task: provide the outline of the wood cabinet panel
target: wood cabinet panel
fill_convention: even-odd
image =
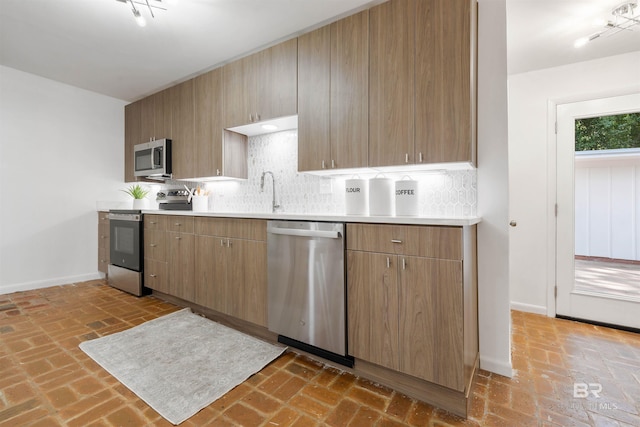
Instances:
[[[193,170],[195,146],[194,129],[194,85],[192,79],[177,85],[170,88],[171,101],[172,151],[172,169],[173,177],[178,179],[183,178],[194,178],[194,172]]]
[[[349,223],[347,227],[347,249],[409,255],[434,258],[451,259],[458,260],[462,259],[462,229],[458,227],[434,226],[418,226],[362,224]]]
[[[298,119],[299,123],[298,136],[298,170],[305,171],[322,169],[323,165],[330,165],[331,155],[330,149],[331,127],[331,34],[329,25],[298,37]]]
[[[223,139],[223,108],[222,69],[218,68],[194,78],[194,168],[192,177],[209,177],[222,175],[223,165],[223,151],[222,147]]]
[[[368,125],[369,47],[368,39],[369,29],[369,11],[366,10],[331,24],[331,145],[332,167],[343,168],[366,167],[368,160]]]
[[[170,289],[168,285],[167,263],[149,258],[144,258],[144,286],[151,289],[167,294],[171,293]]]
[[[289,116],[297,114],[297,90],[298,86],[297,61],[297,39],[295,38],[290,40],[280,43],[270,48],[265,51],[267,58],[261,58],[262,62],[262,67],[258,70],[259,74],[265,77],[266,88],[258,91],[259,96],[264,94],[264,98],[259,98],[258,101],[264,103],[259,108],[257,112],[260,116],[260,120]]]
[[[195,254],[196,252],[195,263],[196,280],[195,289],[195,303],[222,313],[226,313],[227,290],[225,272],[224,248],[220,246],[221,239],[213,236],[197,235],[195,239]]]
[[[370,50],[370,70],[369,115],[368,119],[369,129],[369,166],[401,165],[407,163],[414,163],[414,78],[416,0],[391,0],[370,9],[370,30],[369,34]]]
[[[223,130],[223,144],[224,148],[221,154],[223,159],[221,175],[238,178],[246,179],[248,175],[247,152],[248,154],[248,136],[227,130]]]
[[[108,267],[110,260],[110,223],[108,215],[108,212],[98,212],[98,271],[108,274]]]
[[[155,98],[152,96],[148,96],[138,101],[140,104],[140,124],[141,140],[135,144],[137,144],[150,141],[155,139]]]
[[[168,231],[180,232],[187,233],[194,233],[194,220],[195,220],[193,216],[172,215],[166,217],[167,221],[166,226]]]
[[[225,108],[224,109],[224,127],[231,127],[240,125],[248,122],[248,116],[247,112],[250,108],[248,105],[251,88],[247,87],[247,76],[250,58],[243,58],[225,65],[223,68],[223,88]]]
[[[193,234],[174,232],[166,232],[168,269],[168,284],[169,294],[187,301],[193,302],[195,298],[195,273],[194,268],[195,246],[195,237]]]
[[[150,229],[144,231],[144,257],[163,262],[167,261],[166,252],[166,232],[163,230],[156,230]]]
[[[153,100],[153,133],[152,138],[157,140],[166,138],[171,140],[172,134],[172,109],[170,89],[166,89],[150,96]]]
[[[348,333],[349,353],[354,356],[391,369],[398,370],[399,366],[397,273],[395,256],[355,251],[347,251],[347,279]]]
[[[242,300],[242,309],[241,318],[245,320],[261,326],[267,327],[267,253],[266,242],[262,241],[240,240],[234,242],[236,249],[239,249],[241,266],[243,270],[243,280],[244,286]]]
[[[472,0],[429,0],[417,2],[416,15],[419,23],[416,27],[416,77],[416,95],[415,106],[416,110],[415,135],[416,151],[422,154],[424,163],[472,161],[472,143],[475,133],[471,126],[476,120],[472,117],[476,108],[471,105],[474,88],[472,72],[472,47],[476,40],[471,38],[472,14],[475,9]]]
[[[124,144],[124,182],[131,182],[138,181],[134,174],[134,145],[143,142],[141,130],[141,101],[140,101],[125,105],[124,112],[125,127]]]
[[[227,238],[245,239],[250,240],[266,241],[266,220],[259,220],[227,218],[217,218],[195,217],[195,230],[196,234],[215,236],[219,236]]]
[[[162,231],[166,230],[168,217],[164,215],[152,215],[145,214],[143,217],[143,221],[145,233],[149,230],[162,230]]]

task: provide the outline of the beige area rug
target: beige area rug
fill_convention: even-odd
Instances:
[[[170,422],[176,425],[184,421],[219,398],[268,364],[284,351],[285,347],[270,344],[194,314],[187,308],[115,334],[81,343],[80,348],[106,370]]]

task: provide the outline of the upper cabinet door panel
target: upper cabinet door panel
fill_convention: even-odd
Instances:
[[[414,152],[414,92],[415,24],[416,0],[392,0],[370,9],[370,40],[369,145],[369,166],[401,165],[407,163],[415,163]]]
[[[471,24],[473,8],[472,0],[424,0],[417,2],[416,49],[416,123],[415,134],[416,152],[421,153],[424,163],[472,161],[472,113],[472,50]]]
[[[171,88],[172,116],[172,171],[175,178],[193,178],[194,134],[194,86],[193,79],[184,82]]]
[[[356,14],[331,24],[331,145],[332,167],[339,168],[366,167],[368,162],[368,133],[369,43],[369,10]]]
[[[231,127],[249,123],[249,93],[255,91],[255,86],[251,88],[247,86],[249,78],[248,74],[251,72],[251,58],[247,57],[230,63],[223,67],[223,87],[225,108],[224,111],[224,127]]]
[[[153,95],[153,113],[154,117],[153,122],[153,127],[154,139],[162,139],[166,138],[171,139],[172,134],[171,129],[171,114],[172,110],[171,105],[170,89],[166,89]]]
[[[141,134],[141,100],[133,103],[126,105],[124,110],[125,118],[124,169],[124,182],[132,182],[137,180],[134,174],[134,145],[143,142]]]
[[[318,170],[322,168],[322,164],[329,165],[331,157],[330,150],[330,135],[331,121],[330,101],[331,79],[331,38],[330,25],[300,36],[298,42],[298,171]]]
[[[194,79],[194,131],[195,169],[193,177],[207,177],[216,176],[218,171],[222,171],[222,145],[223,109],[222,69],[218,68],[199,76]]]
[[[257,112],[262,115],[261,120],[265,120],[271,118],[283,117],[297,114],[297,89],[298,85],[297,78],[297,40],[295,38],[279,44],[268,49],[269,59],[269,89],[267,98],[268,104]]]

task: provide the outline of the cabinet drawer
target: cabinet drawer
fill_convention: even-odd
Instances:
[[[377,252],[434,258],[458,260],[462,260],[462,227],[422,226],[405,226],[366,224],[347,224],[347,249],[371,252]]]
[[[109,255],[110,255],[108,246],[107,248],[99,247],[98,250],[98,271],[100,271],[106,274],[108,269],[109,259]]]
[[[144,215],[144,230],[166,230],[167,217],[162,215]]]
[[[146,258],[144,260],[144,286],[164,293],[168,293],[167,267],[167,263]]]
[[[108,226],[109,224],[109,213],[105,211],[100,211],[99,210],[98,215],[99,224],[102,225],[104,224]]]
[[[266,241],[266,221],[261,220],[226,218],[213,218],[195,217],[195,233],[201,235],[215,236],[249,240]]]
[[[110,233],[109,226],[108,222],[107,224],[100,223],[98,227],[98,244],[99,248],[106,248],[106,250],[109,250],[109,245]]]
[[[194,233],[194,217],[188,216],[168,216],[167,219],[167,231],[179,232],[186,233]]]
[[[161,230],[152,230],[146,230],[144,236],[144,257],[163,262],[166,261],[166,232]]]

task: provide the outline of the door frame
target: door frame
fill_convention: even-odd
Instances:
[[[575,95],[551,99],[547,103],[547,184],[547,249],[547,317],[555,317],[557,313],[556,305],[557,267],[557,219],[556,212],[557,190],[557,105],[595,100],[639,93],[635,86],[621,89]]]

